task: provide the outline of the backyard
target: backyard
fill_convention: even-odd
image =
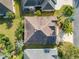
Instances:
[[[16,18],[12,20],[6,20],[0,19],[0,34],[4,34],[5,36],[9,37],[10,40],[13,44],[13,46],[16,40],[14,39],[16,39],[15,32],[18,26],[19,26],[20,18],[17,16],[21,15],[19,13],[19,8],[17,4],[15,4],[15,7],[16,11],[15,12]],[[17,17],[18,17],[18,18],[17,19]],[[8,29],[8,27],[9,27],[9,28]]]

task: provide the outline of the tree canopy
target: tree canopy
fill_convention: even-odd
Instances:
[[[67,20],[66,18],[62,26],[62,30],[66,33],[68,34],[72,34],[73,31],[72,26],[71,20],[67,18]]]
[[[2,44],[2,47],[0,47],[1,48],[3,49],[1,50],[2,52],[5,56],[9,56],[10,54],[13,50],[14,49],[12,44],[9,40],[9,38],[2,34],[0,34],[0,44]]]
[[[79,48],[78,48],[74,46],[70,43],[68,42],[63,42],[65,43],[61,43],[58,47],[58,50],[60,59],[79,59]]]
[[[73,7],[68,5],[63,5],[65,6],[62,6],[60,10],[63,15],[68,17],[72,15],[74,10],[74,8]]]
[[[74,20],[73,17],[73,12],[74,8],[73,7],[68,5],[65,5],[61,7],[59,11],[59,14],[57,18],[58,18],[58,22],[57,23],[60,29],[64,30],[62,31],[68,34],[71,34],[73,32],[72,21]]]

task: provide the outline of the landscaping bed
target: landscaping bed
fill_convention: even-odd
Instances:
[[[28,44],[30,45],[25,44],[24,47],[24,49],[28,48],[26,49],[37,48],[52,48],[56,47],[56,44],[45,44],[47,45],[39,44]]]
[[[54,15],[54,11],[48,12],[43,12],[41,11],[38,13],[36,14],[34,13],[40,10],[38,10],[34,12],[28,12],[24,13],[24,16],[52,16]],[[40,15],[39,14],[40,12]]]

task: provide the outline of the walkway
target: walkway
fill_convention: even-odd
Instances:
[[[77,8],[76,7],[75,12],[74,16],[75,14],[74,19],[75,17],[74,26],[74,43],[78,48],[79,46],[79,8]]]

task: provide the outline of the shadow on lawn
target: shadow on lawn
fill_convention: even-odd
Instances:
[[[7,25],[7,27],[8,29],[12,27],[13,19],[0,19],[0,24],[6,23]]]

